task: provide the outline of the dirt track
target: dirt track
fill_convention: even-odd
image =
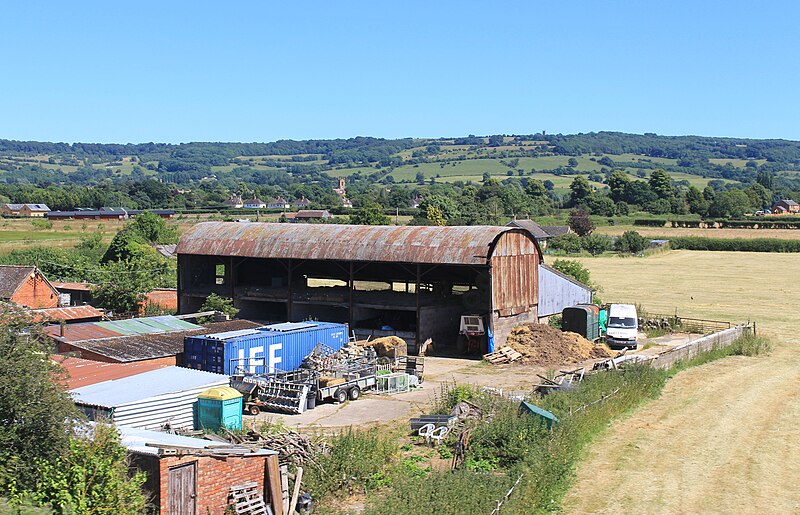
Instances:
[[[669,382],[661,398],[648,404],[628,419],[615,422],[608,431],[594,442],[578,469],[576,484],[565,500],[566,512],[574,513],[800,513],[800,490],[796,484],[800,475],[800,349],[795,344],[781,343],[771,355],[753,358],[740,357],[730,358],[683,372]]]

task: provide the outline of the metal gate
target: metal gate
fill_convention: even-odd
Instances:
[[[196,511],[196,462],[185,465],[170,468],[168,472],[168,505],[170,515],[195,515]]]

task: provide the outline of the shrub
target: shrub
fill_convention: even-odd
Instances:
[[[391,482],[393,469],[399,452],[398,440],[392,435],[386,434],[385,430],[375,429],[360,431],[349,428],[331,439],[329,452],[318,457],[315,463],[307,468],[304,484],[316,499],[332,493],[346,490],[352,493],[359,491],[365,493]]]
[[[584,284],[589,285],[590,283],[590,271],[577,261],[557,259],[551,266],[560,272],[569,276]]]
[[[583,246],[581,238],[576,234],[569,233],[554,237],[548,241],[548,248],[555,250],[559,250],[568,253],[578,253],[582,250]]]
[[[615,248],[618,252],[637,254],[642,252],[649,246],[649,241],[645,238],[635,231],[627,231],[615,241]]]
[[[582,238],[582,248],[594,256],[597,256],[610,249],[612,245],[611,239],[609,237],[600,235],[587,235]]]

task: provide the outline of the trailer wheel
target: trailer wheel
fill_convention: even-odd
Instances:
[[[248,409],[249,413],[254,416],[258,415],[260,412],[260,410],[258,406],[256,405],[250,405]]]
[[[354,401],[361,397],[361,391],[359,387],[358,386],[354,386],[354,387],[350,389],[348,393],[350,400]]]
[[[347,390],[341,388],[337,390],[336,390],[333,396],[334,400],[339,404],[343,403],[347,400],[348,396],[348,394]]]

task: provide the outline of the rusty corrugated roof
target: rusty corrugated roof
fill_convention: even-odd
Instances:
[[[66,321],[90,318],[101,318],[104,316],[103,312],[92,306],[87,305],[81,306],[55,308],[35,309],[29,311],[34,322],[51,321],[55,321],[62,320]]]
[[[177,249],[177,254],[233,256],[283,259],[288,258],[300,259],[479,265],[487,264],[491,245],[504,232],[524,230],[509,227],[487,226],[394,226],[324,225],[301,225],[273,223],[205,222],[195,225],[183,235]]]
[[[92,338],[76,339],[86,335],[71,330],[78,326],[94,325],[95,324],[73,324],[65,326],[65,337],[59,338],[59,326],[45,328],[46,332],[57,341],[62,342],[72,347],[101,355],[118,362],[128,362],[152,359],[176,355],[183,352],[184,337],[203,334],[253,328],[262,325],[258,323],[241,319],[230,320],[230,321],[211,323],[195,329],[146,334],[138,334],[122,336],[117,333],[107,336],[102,336],[100,331],[106,331],[101,327],[95,326]]]
[[[148,371],[169,366],[169,365],[152,361],[145,361],[126,363],[115,363],[101,362],[73,357],[68,357],[61,355],[53,355],[52,359],[60,364],[66,372],[66,377],[58,378],[59,382],[65,385],[68,390],[99,383],[105,381],[127,377]]]

